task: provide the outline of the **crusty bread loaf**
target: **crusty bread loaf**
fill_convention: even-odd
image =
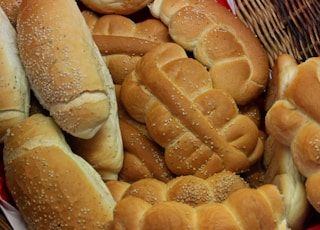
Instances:
[[[127,15],[132,14],[142,9],[149,4],[153,0],[129,0],[131,1],[125,0],[80,0],[85,6],[94,11],[101,14],[114,14]]]
[[[9,20],[13,27],[17,26],[16,25],[16,22],[17,18],[18,10],[22,2],[22,0],[1,0],[0,2],[0,6],[4,12],[7,16]]]
[[[227,199],[231,194],[239,189],[248,187],[248,184],[238,175],[229,171],[224,171],[215,174],[208,178],[204,179],[191,175],[187,176],[180,176],[173,179],[166,183],[156,179],[146,178],[148,179],[142,179],[131,184],[121,181],[108,181],[106,184],[114,198],[114,199],[118,201],[129,196],[136,196],[148,202],[153,205],[156,203],[166,201],[174,201],[188,204],[195,207],[207,203],[220,203]]]
[[[117,229],[156,230],[165,229],[167,230],[180,229],[223,230],[228,229],[234,229],[238,230],[243,229],[271,229],[284,230],[288,228],[285,219],[283,201],[279,192],[275,185],[265,185],[257,189],[247,188],[240,189],[232,193],[223,203],[214,203],[201,205],[193,207],[183,203],[172,201],[159,202],[153,205],[142,199],[132,196],[127,197],[118,202],[114,211],[114,218],[111,229]]]
[[[257,38],[245,24],[228,10],[217,2],[212,0],[179,0],[175,1],[167,0],[155,0],[150,5],[150,10],[153,16],[160,19],[168,26],[170,35],[174,41],[193,53],[196,59],[198,60],[209,68],[214,87],[223,89],[230,93],[239,105],[244,105],[251,101],[263,92],[268,82],[269,71],[269,67],[267,54]]]
[[[120,98],[121,85],[116,85],[116,92],[119,111],[118,112],[120,127],[125,152],[124,155],[123,166],[119,176],[123,180],[127,182],[134,182],[144,178],[154,178],[164,182],[169,182],[174,176],[173,175],[166,165],[164,158],[164,150],[156,143],[152,139],[149,135],[145,125],[136,121],[127,113],[122,104]]]
[[[318,109],[320,106],[318,98],[320,97],[320,84],[319,80],[320,66],[320,57],[311,58],[300,64],[295,64],[294,60],[291,56],[283,55],[276,60],[272,78],[276,83],[270,83],[271,87],[275,87],[270,95],[270,108],[267,113],[265,120],[267,132],[271,135],[278,141],[284,145],[289,146],[293,161],[301,174],[307,178],[306,185],[312,187],[313,182],[316,188],[318,183],[315,178],[320,178],[314,175],[320,173],[320,166],[319,162],[320,154],[319,150],[320,140],[319,136],[320,128],[320,115]],[[314,190],[306,188],[308,199],[315,209],[320,213],[320,194],[318,193],[309,196],[308,191]],[[309,180],[309,177],[312,178],[312,184]]]
[[[258,128],[249,117],[239,114],[237,106],[232,97],[223,90],[213,88],[209,74],[202,64],[196,60],[188,57],[184,49],[175,43],[162,43],[145,54],[131,73],[127,76],[122,84],[120,97],[124,107],[131,116],[138,121],[146,124],[149,133],[155,142],[165,148],[165,160],[169,169],[176,175],[196,175],[204,178],[222,170],[237,171],[237,172],[246,170],[261,157],[263,149],[263,143],[260,137]]]
[[[22,61],[25,67],[29,78],[30,84],[37,98],[45,109],[49,110],[50,114],[61,128],[65,131],[75,136],[82,138],[90,138],[94,136],[108,118],[113,119],[110,115],[116,109],[111,102],[114,100],[114,86],[109,72],[93,40],[90,32],[75,1],[71,0],[46,1],[36,0],[25,0],[21,4],[17,19],[18,45]]]
[[[19,52],[17,46],[17,39],[16,32],[2,8],[0,6],[0,78],[0,90],[1,94],[0,107],[0,141],[2,141],[7,129],[28,117],[29,112],[30,92],[29,85],[25,71],[20,59]]]
[[[310,210],[310,205],[307,200],[305,184],[305,179],[300,173],[294,164],[290,151],[289,147],[280,143],[273,136],[269,136],[265,143],[265,148],[263,162],[266,170],[264,174],[264,184],[275,184],[278,188],[284,199],[285,210],[288,227],[293,230],[298,230],[303,229],[305,223]]]
[[[25,221],[30,229],[106,229],[109,221],[113,219],[113,210],[115,203],[111,194],[96,171],[84,160],[72,152],[69,146],[68,146],[60,129],[51,118],[40,114],[36,114],[29,117],[11,129],[4,142],[4,158],[6,182],[10,192]]]
[[[134,69],[136,62],[149,50],[159,43],[171,41],[169,34],[168,29],[159,19],[149,18],[136,23],[134,21],[127,17],[119,15],[98,15],[91,11],[85,9],[82,13],[93,36],[95,42],[104,58],[110,72],[115,83],[121,84],[125,76]]]

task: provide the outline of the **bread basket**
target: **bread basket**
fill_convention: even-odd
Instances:
[[[236,14],[257,36],[266,50],[268,54],[270,65],[272,66],[278,55],[285,53],[291,54],[298,62],[302,62],[310,57],[316,56],[320,56],[320,0],[285,0],[281,1],[273,0],[234,0],[235,10]],[[0,229],[7,230],[13,229],[4,215],[0,210]],[[318,224],[320,222],[311,220],[312,224]],[[314,219],[319,218],[317,213]]]
[[[279,55],[285,53],[291,54],[299,63],[310,57],[319,56],[320,54],[320,2],[317,0],[285,0],[281,1],[273,0],[235,0],[236,14],[257,36],[267,51],[269,55],[270,64],[273,65],[275,58]]]

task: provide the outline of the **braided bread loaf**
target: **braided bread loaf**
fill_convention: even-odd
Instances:
[[[243,23],[224,7],[212,0],[179,0],[175,1],[167,0],[155,0],[150,6],[150,10],[153,16],[160,19],[168,26],[170,35],[174,41],[182,46],[187,50],[192,51],[196,59],[205,65],[210,69],[210,74],[215,88],[223,89],[230,93],[238,104],[242,105],[246,104],[263,92],[268,82],[269,67],[267,54],[257,38]]]
[[[270,85],[270,91],[267,100],[267,107],[269,109],[266,115],[266,128],[268,133],[281,143],[290,147],[290,151],[294,162],[300,173],[307,178],[306,185],[306,189],[308,200],[319,213],[320,211],[320,193],[318,192],[320,188],[320,153],[319,149],[320,143],[320,115],[319,111],[320,105],[318,98],[320,97],[320,84],[319,80],[320,66],[320,57],[311,58],[298,65],[292,56],[286,55],[282,55],[276,60]]]
[[[117,84],[121,84],[125,76],[134,69],[136,62],[149,50],[154,47],[159,43],[171,41],[167,27],[158,19],[150,18],[137,23],[127,17],[119,15],[107,15],[99,16],[91,11],[85,10],[82,13],[91,32],[94,40],[103,56],[114,81]]]
[[[230,195],[226,200],[221,203],[217,203],[205,204],[193,207],[186,204],[174,201],[170,201],[160,202],[153,205],[142,199],[132,196],[127,197],[118,202],[114,210],[114,218],[110,229],[159,230],[163,229],[170,230],[176,229],[183,230],[189,229],[210,230],[217,230],[234,229],[238,230],[251,229],[287,229],[284,213],[283,201],[279,192],[275,186],[271,185],[265,185],[257,189],[247,188],[239,189]]]
[[[123,107],[119,97],[120,95],[121,85],[116,85],[116,93],[118,101],[118,113],[121,132],[123,142],[124,152],[123,166],[119,175],[120,179],[130,183],[144,178],[155,178],[166,183],[174,177],[171,172],[166,166],[164,158],[164,151],[159,145],[155,143],[149,135],[144,124],[139,123],[129,116]]]
[[[257,127],[253,121],[248,117],[238,113],[238,109],[232,97],[223,90],[213,88],[208,72],[201,63],[192,58],[188,58],[183,48],[175,43],[163,43],[146,53],[138,63],[135,70],[126,77],[122,85],[120,95],[123,105],[130,115],[138,121],[146,124],[150,136],[160,145],[165,148],[165,160],[169,169],[176,175],[196,175],[203,178],[208,177],[217,172],[224,170],[239,172],[247,169],[262,156],[263,144]]]
[[[174,201],[184,203],[193,206],[198,206],[207,203],[220,203],[226,199],[231,194],[239,189],[248,187],[248,184],[238,175],[229,171],[224,171],[215,174],[208,178],[204,179],[191,175],[187,176],[180,176],[173,179],[166,183],[160,181],[155,179],[142,179],[131,184],[121,181],[109,181],[105,183],[117,202],[122,199],[129,196],[136,196],[152,204],[165,201]]]

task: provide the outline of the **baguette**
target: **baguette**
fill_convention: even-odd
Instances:
[[[180,176],[173,179],[166,183],[153,178],[142,179],[131,184],[125,185],[123,181],[109,181],[105,183],[111,192],[114,198],[117,202],[129,196],[133,196],[138,197],[148,202],[153,205],[160,202],[169,201],[174,201],[188,204],[193,207],[208,203],[220,203],[227,199],[232,193],[242,188],[248,187],[248,184],[239,176],[229,171],[224,171],[215,174],[208,178],[204,179],[191,175],[187,176]]]
[[[269,66],[267,53],[257,38],[247,26],[239,19],[224,7],[215,1],[209,0],[178,0],[173,2],[170,0],[155,0],[149,6],[151,14],[156,18],[158,18],[168,26],[173,41],[184,47],[188,51],[193,52],[195,58],[209,68],[214,87],[227,91],[235,100],[240,105],[246,105],[263,92],[267,85],[269,73]]]
[[[58,229],[62,228],[75,229],[106,229],[109,223],[113,218],[113,211],[115,203],[110,192],[105,185],[99,175],[85,160],[73,153],[67,144],[61,131],[52,118],[36,113],[10,129],[4,143],[4,155],[5,177],[8,188],[29,229]]]
[[[30,90],[28,80],[23,66],[21,62],[17,45],[17,35],[15,30],[4,11],[0,8],[0,78],[0,89],[1,93],[0,108],[0,141],[2,142],[8,128],[10,128],[24,119],[29,116]]]
[[[165,149],[165,160],[169,169],[176,175],[196,175],[204,178],[223,170],[238,172],[245,171],[262,156],[263,146],[259,131],[252,119],[239,113],[237,106],[232,97],[223,90],[213,88],[211,82],[209,74],[202,64],[192,58],[188,58],[184,49],[175,43],[163,43],[146,53],[139,62],[134,70],[127,76],[122,84],[120,95],[121,101],[127,112],[136,120],[145,124],[152,139]]]
[[[114,212],[114,218],[111,229],[127,229],[142,230],[146,229],[150,230],[163,229],[170,230],[177,229],[181,230],[186,229],[217,230],[232,229],[240,230],[241,229],[272,229],[283,230],[288,229],[284,213],[283,201],[277,188],[273,185],[265,185],[257,189],[247,188],[240,189],[232,193],[223,203],[217,203],[205,204],[193,207],[186,204],[174,201],[170,201],[160,202],[153,205],[138,197],[130,196],[117,203]]]
[[[318,109],[320,105],[319,101],[320,91],[319,75],[320,71],[320,57],[309,58],[303,63],[297,64],[292,56],[288,55],[281,55],[275,62],[274,70],[272,74],[271,87],[274,87],[269,95],[269,109],[265,117],[266,129],[269,135],[271,135],[279,142],[289,147],[294,164],[302,175],[307,179],[305,183],[308,200],[317,211],[320,212],[320,203],[319,205],[320,195],[316,189],[319,189],[319,180],[320,166],[319,162],[320,156],[319,149],[320,115]]]
[[[93,137],[108,119],[115,119],[109,115],[115,112],[116,108],[111,102],[115,99],[114,86],[109,72],[93,40],[90,32],[75,1],[71,0],[44,1],[38,0],[25,0],[21,4],[17,19],[18,45],[22,61],[24,65],[29,78],[30,85],[35,95],[43,107],[48,110],[55,121],[63,130],[70,134],[80,138],[88,139]]]

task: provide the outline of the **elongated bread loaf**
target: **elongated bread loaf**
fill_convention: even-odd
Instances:
[[[84,138],[90,138],[94,136],[107,119],[115,119],[111,114],[117,109],[112,102],[115,98],[114,87],[110,74],[93,40],[90,32],[75,1],[71,0],[44,1],[38,0],[25,0],[21,4],[17,19],[18,45],[20,52],[22,61],[26,69],[29,78],[30,84],[36,96],[44,108],[48,110],[55,121],[63,130],[77,137]],[[117,122],[116,119],[111,122]]]
[[[288,227],[293,230],[298,230],[303,229],[305,223],[310,210],[310,205],[306,198],[305,179],[298,170],[293,161],[291,153],[289,147],[280,143],[273,136],[269,136],[265,143],[265,148],[263,162],[264,166],[266,170],[264,174],[264,184],[275,184],[278,188],[284,199],[285,210]]]
[[[305,62],[298,64],[291,55],[281,55],[275,62],[272,78],[270,85],[271,90],[267,98],[270,103],[266,106],[269,108],[265,120],[267,132],[275,138],[279,142],[289,147],[295,165],[301,174],[307,178],[306,185],[306,189],[308,200],[319,213],[320,211],[320,193],[317,192],[320,186],[319,178],[320,170],[320,153],[319,149],[320,143],[320,112],[319,114],[320,103],[319,99],[320,95],[320,83],[319,79],[320,73],[320,57],[308,58]]]
[[[193,52],[194,57],[209,68],[214,87],[226,90],[235,100],[240,105],[244,105],[251,101],[263,92],[268,82],[269,70],[268,56],[258,39],[244,23],[224,7],[214,0],[179,0],[175,1],[167,0],[155,0],[149,6],[151,12],[154,17],[159,18],[168,26],[170,35],[175,42],[182,46],[187,50]]]
[[[231,194],[239,189],[248,187],[248,184],[238,175],[229,171],[224,171],[215,174],[208,178],[204,179],[191,175],[187,176],[180,176],[173,179],[166,183],[163,182],[156,179],[146,178],[148,179],[142,179],[131,184],[127,183],[126,187],[123,181],[108,181],[106,184],[115,199],[120,200],[130,196],[136,196],[152,204],[165,201],[174,201],[188,204],[195,207],[207,203],[220,203],[227,199]]]
[[[285,211],[281,195],[275,185],[265,185],[257,189],[247,188],[240,189],[232,193],[223,203],[217,203],[205,204],[193,207],[186,204],[174,201],[170,201],[160,202],[153,205],[140,198],[132,196],[127,197],[117,203],[114,212],[114,218],[111,229],[159,230],[164,229],[168,230],[181,229],[218,230],[233,229],[237,230],[248,229],[256,229],[267,230],[271,229],[282,230],[286,230],[287,226],[284,213]]]
[[[17,37],[16,32],[2,8],[0,6],[0,90],[1,94],[0,107],[0,141],[2,141],[7,129],[21,121],[27,117],[29,113],[30,93],[29,85],[25,71],[20,59],[17,43]]]
[[[260,132],[252,119],[239,113],[237,106],[232,97],[223,90],[213,88],[209,73],[201,63],[192,58],[188,58],[184,48],[174,43],[163,43],[146,53],[139,62],[134,70],[127,76],[122,84],[120,95],[123,105],[129,114],[138,121],[146,124],[150,136],[160,145],[165,148],[165,160],[169,169],[176,175],[196,175],[202,177],[208,177],[217,172],[224,170],[240,172],[246,170],[261,157],[263,149],[263,143],[260,137]]]
[[[25,221],[30,229],[58,229],[62,228],[75,229],[106,229],[109,221],[113,219],[113,210],[115,203],[111,194],[96,171],[84,160],[72,152],[70,148],[67,144],[60,129],[51,118],[40,114],[35,114],[26,119],[11,129],[4,142],[4,158],[6,182],[10,192]]]

